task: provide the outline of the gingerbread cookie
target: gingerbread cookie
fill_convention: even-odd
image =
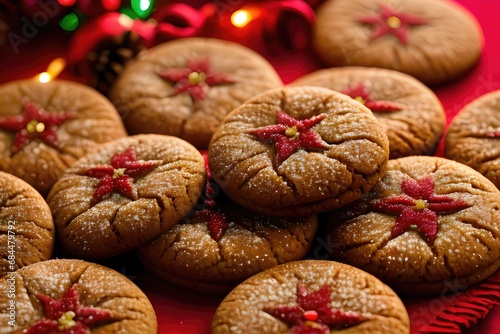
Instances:
[[[177,136],[191,143],[198,148],[206,149],[212,135],[226,114],[246,100],[266,90],[282,86],[281,80],[271,65],[261,56],[248,48],[232,42],[205,38],[190,38],[176,40],[161,44],[140,55],[135,63],[127,67],[114,84],[109,97],[122,114],[127,129],[131,134],[144,133],[154,133]]]
[[[0,235],[0,277],[1,277],[22,267],[33,263],[50,259],[54,246],[54,236],[55,232],[54,225],[50,210],[47,204],[41,195],[32,187],[24,181],[10,174],[0,172],[0,224],[2,232]]]
[[[96,151],[85,156],[73,164],[56,183],[49,194],[47,200],[52,211],[62,249],[69,255],[84,258],[105,258],[127,252],[164,232],[178,221],[192,209],[202,192],[206,175],[202,156],[193,146],[179,138],[160,135],[138,135],[119,139],[102,145]]]
[[[485,176],[500,189],[500,147],[499,143],[500,133],[500,91],[494,91],[478,98],[467,105],[456,115],[449,125],[445,139],[445,144],[444,157],[458,161],[471,167]]]
[[[92,333],[109,334],[121,333],[140,334],[157,334],[157,320],[153,307],[144,293],[132,282],[120,273],[103,266],[79,260],[50,260],[30,265],[0,279],[0,288],[5,292],[0,295],[0,333],[24,333],[29,334],[52,333]]]
[[[213,317],[211,327],[211,334],[248,333],[331,333],[335,332],[356,333],[409,333],[409,318],[403,303],[391,289],[373,276],[354,267],[332,261],[312,260],[305,260],[287,263],[264,271],[248,279],[236,287],[220,304]]]
[[[472,68],[479,59],[483,46],[483,36],[481,27],[473,15],[457,3],[448,1],[422,0],[424,1],[402,0],[393,1],[389,0],[327,0],[317,11],[317,22],[313,35],[313,44],[319,56],[330,66],[343,66],[347,65],[379,67],[397,70],[411,75],[426,84],[440,84],[457,78]]]
[[[85,154],[92,151],[98,144],[126,136],[126,132],[118,112],[108,100],[96,91],[79,83],[57,80],[45,84],[32,80],[21,80],[0,85],[0,169],[23,179],[45,196],[63,171]]]
[[[377,68],[355,67],[342,67],[319,70],[304,76],[289,85],[294,86],[303,86],[307,85],[325,87],[341,92],[362,103],[372,111],[384,128],[389,140],[390,152],[389,159],[413,155],[432,155],[443,133],[446,120],[444,109],[436,95],[426,86],[411,76],[396,71]]]
[[[500,265],[500,214],[498,207],[500,200],[500,191],[486,178],[468,166],[443,158],[413,156],[389,161],[387,173],[374,188],[359,201],[334,212],[329,217],[329,232],[326,239],[332,248],[332,258],[358,267],[376,276],[396,290],[407,294],[438,293],[451,290],[458,291],[485,279],[495,272]]]
[[[139,248],[138,254],[141,261],[147,269],[157,276],[172,284],[203,293],[213,294],[226,293],[243,280],[261,271],[283,263],[302,259],[309,250],[317,229],[317,216],[299,218],[283,218],[260,215],[238,205],[225,196],[214,182],[207,182],[204,196],[199,201],[201,205],[183,220],[176,224],[161,236]]]
[[[241,205],[263,214],[289,216],[299,215],[306,216],[329,211],[354,201],[370,190],[385,172],[389,152],[388,141],[383,128],[369,109],[346,95],[321,87],[286,87],[265,92],[248,101],[228,115],[214,136],[209,147],[209,164],[215,180],[230,198]]]

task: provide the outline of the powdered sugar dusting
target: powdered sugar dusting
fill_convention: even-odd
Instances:
[[[371,188],[378,179],[377,175],[384,169],[388,156],[388,139],[377,120],[369,110],[347,96],[324,88],[312,87],[288,87],[264,93],[244,104],[226,117],[223,124],[213,136],[209,150],[211,170],[216,181],[225,186],[225,192],[244,206],[263,213],[289,215],[306,215],[332,210],[358,198],[364,190]],[[298,147],[294,139],[280,137],[272,131],[284,130],[279,119],[283,112],[289,116],[301,122],[320,117],[321,121],[314,124],[309,130],[319,136],[317,143],[321,142],[321,146],[310,146]],[[295,134],[292,126],[287,135]],[[275,141],[270,143],[263,139],[269,138]],[[263,135],[258,130],[268,129]],[[292,146],[283,143],[295,142]]]
[[[310,291],[316,291],[325,285],[329,286],[331,291],[329,307],[347,311],[359,312],[363,318],[369,319],[378,314],[394,318],[408,327],[408,317],[402,303],[394,292],[375,278],[357,269],[333,262],[314,260],[305,260],[285,264],[263,272],[246,281],[230,293],[219,306],[214,317],[215,326],[228,325],[238,332],[251,331],[277,330],[280,324],[276,321],[262,313],[261,310],[279,305],[295,305],[297,301],[296,291],[299,283],[304,285]]]
[[[220,194],[216,199],[218,211],[228,222],[225,232],[217,242],[210,235],[208,228],[208,217],[192,219],[188,217],[182,222],[175,225],[168,231],[154,241],[139,248],[143,263],[155,273],[169,282],[170,275],[193,281],[202,280],[209,280],[215,284],[238,282],[265,269],[272,267],[280,263],[301,259],[309,248],[317,226],[316,217],[287,219],[260,215],[240,207]],[[161,271],[168,271],[168,275],[163,275]]]
[[[205,170],[203,160],[200,154],[193,146],[178,138],[159,135],[138,135],[120,139],[103,145],[96,151],[84,157],[74,164],[56,184],[47,198],[59,231],[59,237],[66,252],[74,256],[86,258],[104,258],[120,254],[131,250],[147,240],[158,235],[173,225],[192,209],[203,188],[205,177]],[[107,172],[106,176],[113,181],[113,189],[99,193],[103,195],[98,202],[95,195],[98,188],[107,189],[100,179],[89,175],[90,172],[100,174],[103,170]],[[126,189],[132,188],[131,192],[124,192],[114,187],[121,181],[119,173],[131,173],[128,178],[129,184]],[[124,170],[112,162],[118,156],[129,157],[120,163],[124,165],[131,164],[135,166]],[[136,165],[150,164],[146,171],[138,175]],[[114,181],[115,171],[119,177]]]
[[[106,310],[112,313],[112,322],[108,328],[114,333],[125,332],[144,333],[152,334],[157,332],[157,322],[152,306],[142,291],[124,276],[113,270],[99,265],[79,260],[48,260],[20,269],[15,273],[16,289],[16,327],[12,328],[7,324],[9,320],[8,313],[0,313],[0,333],[6,333],[3,329],[16,330],[21,330],[32,325],[40,319],[45,318],[44,311],[37,295],[42,294],[57,300],[73,286],[77,289],[80,305]],[[0,298],[0,307],[6,310],[9,302],[8,298]],[[3,290],[9,284],[4,276],[0,281],[0,286]]]
[[[389,161],[389,170],[373,190],[347,209],[341,209],[330,216],[330,230],[328,242],[334,249],[333,258],[363,269],[375,275],[396,289],[409,293],[438,292],[448,284],[469,285],[473,281],[478,282],[484,279],[484,268],[495,267],[500,253],[499,240],[500,215],[498,209],[500,194],[482,175],[465,166],[446,159],[431,157],[408,157]],[[423,238],[422,233],[415,223],[410,222],[407,229],[395,236],[392,232],[398,220],[399,205],[389,210],[393,212],[379,212],[380,202],[392,198],[400,198],[402,205],[409,199],[410,210],[429,210],[426,205],[435,210],[434,218],[437,225],[435,240]],[[407,185],[419,183],[433,185],[427,190],[420,187],[412,188]],[[342,212],[350,217],[340,225],[335,218],[341,216]],[[417,198],[419,202],[412,203],[413,198]]]

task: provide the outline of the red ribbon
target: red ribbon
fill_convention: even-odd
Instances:
[[[140,36],[144,45],[150,47],[156,44],[159,38],[170,39],[198,36],[205,23],[210,16],[214,14],[213,6],[210,4],[203,6],[199,11],[188,5],[179,3],[165,6],[157,10],[152,17],[153,20],[144,21],[139,19],[134,20],[123,14],[116,12],[112,12],[104,14],[90,21],[76,31],[72,37],[70,44],[69,53],[68,57],[70,62],[76,62],[84,59],[89,52],[101,41],[106,38],[114,36],[118,36],[128,31],[132,31]]]
[[[121,5],[121,0],[104,1],[86,0],[79,0],[77,4],[78,9],[83,13],[87,15],[97,15],[101,14],[105,12],[114,11],[119,9]]]
[[[194,8],[184,3],[177,3],[163,6],[154,11],[150,20],[146,21],[138,19],[134,20],[117,12],[106,13],[88,22],[74,33],[70,42],[68,60],[70,64],[83,60],[90,51],[103,39],[120,35],[128,31],[134,32],[140,36],[144,45],[149,48],[163,41],[173,39],[200,36],[207,22],[213,18],[217,18],[219,12],[215,3],[207,3],[199,9]],[[281,0],[279,1],[264,1],[259,3],[264,13],[262,29],[263,38],[273,43],[278,42],[293,50],[303,49],[307,43],[309,30],[315,21],[315,14],[313,10],[304,0]],[[242,7],[233,7],[233,12]]]
[[[191,37],[198,36],[209,18],[215,14],[216,10],[215,6],[211,3],[206,4],[198,10],[186,4],[178,3],[161,7],[152,14],[151,18],[158,22],[156,30],[156,34],[169,39],[178,38]]]
[[[435,318],[430,321],[427,325],[419,329],[419,333],[462,333],[468,329],[472,328],[482,320],[486,318],[494,306],[500,306],[500,271],[493,275],[493,276],[477,285],[470,287],[456,298],[454,302],[450,304],[442,311],[435,315]]]
[[[304,1],[274,1],[272,2],[267,2],[266,9],[267,14],[264,23],[264,37],[270,40],[271,44],[280,43],[287,48],[295,51],[304,49],[308,43],[312,27],[316,21],[315,11]]]

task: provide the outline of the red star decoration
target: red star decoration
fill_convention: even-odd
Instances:
[[[196,212],[189,218],[192,222],[201,221],[207,221],[210,235],[215,241],[219,241],[224,234],[228,226],[228,223],[226,217],[216,206],[214,199],[210,199],[205,202],[206,207],[201,210]],[[209,203],[214,203],[212,205]]]
[[[195,212],[187,219],[192,222],[207,222],[210,235],[215,241],[219,241],[226,231],[229,224],[225,215],[219,210],[215,197],[218,195],[212,185],[213,179],[208,163],[208,156],[205,152],[203,155],[205,162],[205,166],[207,173],[207,179],[205,189],[205,194],[203,204],[205,207],[199,211]]]
[[[349,87],[341,91],[342,93],[347,95],[359,102],[363,104],[373,112],[389,112],[398,111],[402,110],[402,106],[397,103],[389,101],[373,100],[370,98],[369,93],[367,89],[363,83],[359,83],[358,85],[353,87]]]
[[[294,153],[300,149],[326,149],[326,144],[322,139],[320,135],[311,129],[315,125],[322,121],[325,116],[321,115],[315,116],[308,119],[298,120],[294,118],[282,111],[278,111],[277,116],[278,124],[261,127],[250,132],[251,135],[256,136],[258,140],[266,142],[272,142],[276,150],[276,158],[279,165]]]
[[[98,308],[82,306],[79,301],[79,295],[76,284],[66,291],[60,299],[55,300],[45,295],[41,294],[35,295],[42,304],[46,318],[40,320],[31,326],[26,332],[26,334],[52,334],[56,333],[73,334],[88,334],[93,326],[98,323],[104,323],[112,321],[112,314],[107,310]]]
[[[12,132],[16,133],[11,150],[15,153],[19,151],[30,142],[36,139],[39,139],[50,146],[57,147],[58,143],[57,129],[63,122],[76,116],[76,112],[48,112],[23,99],[22,103],[24,110],[20,115],[0,117],[0,128]]]
[[[357,325],[365,321],[358,313],[351,311],[345,312],[337,309],[333,309],[328,306],[330,300],[331,292],[329,286],[323,285],[318,291],[310,292],[303,284],[297,284],[297,305],[279,305],[275,307],[268,307],[264,309],[265,312],[286,323],[290,328],[289,333],[294,334],[329,334],[332,329],[341,329]]]
[[[357,19],[358,22],[373,25],[374,29],[372,35],[372,40],[375,40],[387,34],[391,34],[398,38],[401,43],[406,45],[408,42],[408,31],[411,26],[419,25],[423,25],[427,23],[427,20],[421,17],[397,11],[386,5],[379,5],[379,13],[372,15],[362,17]]]
[[[491,138],[500,138],[500,130],[495,130],[493,131],[489,131],[485,133],[485,136]]]
[[[209,59],[204,59],[200,60],[194,59],[188,60],[187,68],[167,69],[156,72],[161,77],[176,83],[173,92],[170,96],[174,96],[184,92],[188,92],[194,100],[204,99],[208,90],[211,86],[236,82],[227,74],[214,72],[210,63]]]
[[[93,204],[100,202],[105,195],[115,192],[122,194],[124,196],[134,200],[137,199],[137,192],[133,185],[133,177],[141,175],[162,164],[162,161],[156,160],[145,161],[141,160],[137,161],[135,149],[132,147],[124,152],[115,155],[111,160],[111,165],[107,165],[94,167],[87,171],[87,175],[92,177],[99,178],[100,182],[95,191],[93,197]]]
[[[434,189],[434,180],[429,176],[418,180],[407,178],[402,181],[401,187],[404,194],[391,196],[386,199],[377,202],[371,203],[372,209],[382,212],[392,214],[397,214],[396,222],[391,231],[391,237],[394,238],[404,233],[413,225],[414,225],[428,243],[432,243],[436,236],[438,228],[438,214],[435,212],[444,213],[450,213],[459,211],[470,206],[464,201],[460,200],[456,200],[448,196],[435,194]]]

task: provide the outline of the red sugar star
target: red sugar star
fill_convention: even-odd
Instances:
[[[485,133],[485,136],[491,138],[500,138],[500,130],[495,130],[493,131],[489,131]]]
[[[263,311],[286,323],[290,328],[289,333],[294,334],[329,334],[332,329],[341,329],[357,325],[365,321],[358,313],[351,311],[343,311],[329,307],[331,292],[329,286],[324,285],[317,291],[313,292],[307,289],[304,285],[299,283],[297,286],[297,305],[279,305],[275,307],[267,307]]]
[[[210,235],[215,241],[219,241],[224,234],[228,226],[228,223],[225,215],[221,212],[215,206],[207,205],[211,201],[206,201],[207,207],[195,213],[188,219],[193,222],[200,221],[205,221],[207,222]]]
[[[76,112],[47,112],[24,99],[22,102],[24,110],[20,115],[0,117],[0,128],[12,132],[16,133],[11,150],[15,153],[19,151],[25,146],[33,140],[38,139],[51,146],[57,147],[58,143],[57,129],[63,122],[76,116]]]
[[[397,214],[396,222],[391,231],[391,237],[394,238],[404,233],[413,225],[417,228],[427,242],[432,243],[436,236],[438,228],[438,213],[450,213],[459,211],[470,206],[464,201],[460,200],[456,200],[448,196],[435,194],[434,189],[434,180],[429,176],[424,178],[416,181],[408,177],[402,181],[401,188],[404,194],[391,196],[383,200],[371,203],[372,209],[381,212],[392,214]]]
[[[217,195],[216,191],[212,186],[213,179],[208,163],[208,156],[205,152],[203,155],[205,163],[205,167],[207,172],[207,179],[205,189],[205,194],[203,204],[206,206],[202,209],[193,213],[188,219],[190,222],[207,222],[210,235],[215,241],[219,241],[224,234],[229,224],[225,215],[220,210],[215,199]]]
[[[136,153],[133,147],[132,147],[122,153],[116,154],[111,160],[111,165],[107,165],[94,167],[87,171],[87,175],[92,177],[99,178],[100,182],[95,191],[93,197],[93,204],[100,202],[105,195],[115,192],[119,193],[133,200],[137,199],[137,192],[133,185],[133,177],[141,175],[149,171],[153,168],[162,164],[162,160],[149,160],[151,161],[136,160]]]
[[[86,307],[81,305],[79,299],[79,295],[76,284],[66,291],[60,299],[53,299],[48,296],[41,294],[37,294],[36,296],[42,304],[46,318],[40,320],[27,329],[26,334],[53,334],[57,333],[72,334],[89,334],[92,328],[98,323],[104,323],[109,322],[113,319],[110,311],[103,309],[91,307]]]
[[[174,96],[184,92],[188,92],[194,100],[204,99],[208,90],[211,86],[236,82],[227,74],[214,72],[209,59],[203,59],[199,60],[195,59],[188,60],[187,68],[167,69],[156,72],[161,77],[176,83],[174,87],[174,92],[169,96]]]
[[[363,104],[373,112],[389,112],[398,111],[402,110],[402,106],[396,102],[376,100],[372,100],[367,89],[362,82],[357,85],[353,87],[349,87],[341,91],[342,93],[347,95],[359,102]]]
[[[298,120],[294,118],[282,111],[278,111],[277,117],[278,124],[261,127],[250,132],[251,135],[256,136],[258,140],[273,143],[276,150],[276,158],[279,165],[294,153],[300,149],[326,149],[326,143],[322,140],[321,136],[310,128],[322,121],[325,116],[321,115],[315,116],[308,119]]]
[[[372,15],[362,17],[357,19],[358,22],[373,25],[374,29],[372,35],[372,40],[375,40],[387,34],[391,34],[398,38],[401,43],[406,45],[408,42],[408,31],[411,26],[419,25],[423,25],[427,23],[427,20],[423,18],[409,14],[397,11],[386,5],[379,5],[379,13]]]

